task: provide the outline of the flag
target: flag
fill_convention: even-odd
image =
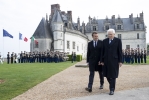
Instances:
[[[13,38],[13,36],[7,32],[7,31],[3,29],[3,37],[8,37]]]
[[[22,35],[23,34],[19,33],[19,40],[22,40]]]
[[[31,39],[33,40],[31,41],[35,41],[35,39],[33,35]]]
[[[29,40],[25,37],[24,40],[26,42]]]
[[[33,35],[31,39],[33,39],[31,40],[35,42],[35,44],[38,44],[38,42],[34,37]]]

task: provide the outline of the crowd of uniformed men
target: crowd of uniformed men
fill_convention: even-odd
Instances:
[[[68,58],[66,53],[62,52],[35,52],[37,53],[33,52],[25,52],[24,50],[24,53],[21,51],[22,52],[17,55],[16,53],[12,52],[11,55],[8,51],[7,57],[7,61],[8,65],[10,63],[33,63],[37,62],[42,63],[49,62],[47,63],[56,62],[54,63],[62,62],[66,61]]]
[[[136,63],[140,64],[141,63],[146,63],[147,55],[147,50],[143,49],[145,50],[137,48],[136,49],[130,48],[132,49],[127,49],[123,50],[125,49],[122,50],[123,56],[123,63],[130,63],[131,64]]]

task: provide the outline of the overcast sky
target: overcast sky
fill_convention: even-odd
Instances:
[[[72,11],[73,19],[74,22],[77,22],[77,18],[80,17],[81,23],[83,20],[86,24],[88,21],[88,16],[95,17],[99,19],[104,19],[107,15],[109,19],[114,14],[117,18],[119,14],[121,18],[125,18],[129,17],[129,16],[132,12],[134,17],[135,17],[140,14],[138,13],[144,12],[144,18],[146,26],[149,27],[149,14],[148,10],[149,10],[148,0],[0,0],[0,35],[0,51],[2,55],[4,50],[4,57],[8,51],[10,52],[14,52],[25,51],[30,51],[30,39],[28,42],[20,41],[19,40],[19,32],[23,34],[24,37],[30,38],[36,29],[41,19],[46,16],[46,12],[49,16],[51,9],[51,4],[60,4],[60,8],[62,11],[66,11],[70,10]],[[14,36],[14,38],[13,39],[9,38],[3,38],[3,34],[2,30],[4,29],[8,31],[8,32]],[[147,44],[149,41],[149,37],[148,30],[149,30],[147,27],[147,35],[146,33],[147,39]]]

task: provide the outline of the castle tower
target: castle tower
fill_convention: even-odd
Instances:
[[[58,51],[63,52],[64,50],[64,46],[63,48],[64,44],[63,46],[64,42],[64,33],[63,28],[64,26],[61,14],[59,13],[61,12],[56,9],[53,15],[51,23],[51,27],[53,32],[53,39],[54,45],[53,43],[54,49],[54,51]]]

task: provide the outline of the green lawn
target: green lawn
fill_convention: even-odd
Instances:
[[[21,94],[29,89],[34,86],[43,81],[47,79],[53,75],[67,68],[76,63],[71,63],[69,60],[68,62],[54,63],[35,63],[17,64],[6,64],[6,63],[1,65],[0,63],[0,80],[4,80],[4,82],[2,83],[0,83],[0,100],[9,100],[18,95]]]

